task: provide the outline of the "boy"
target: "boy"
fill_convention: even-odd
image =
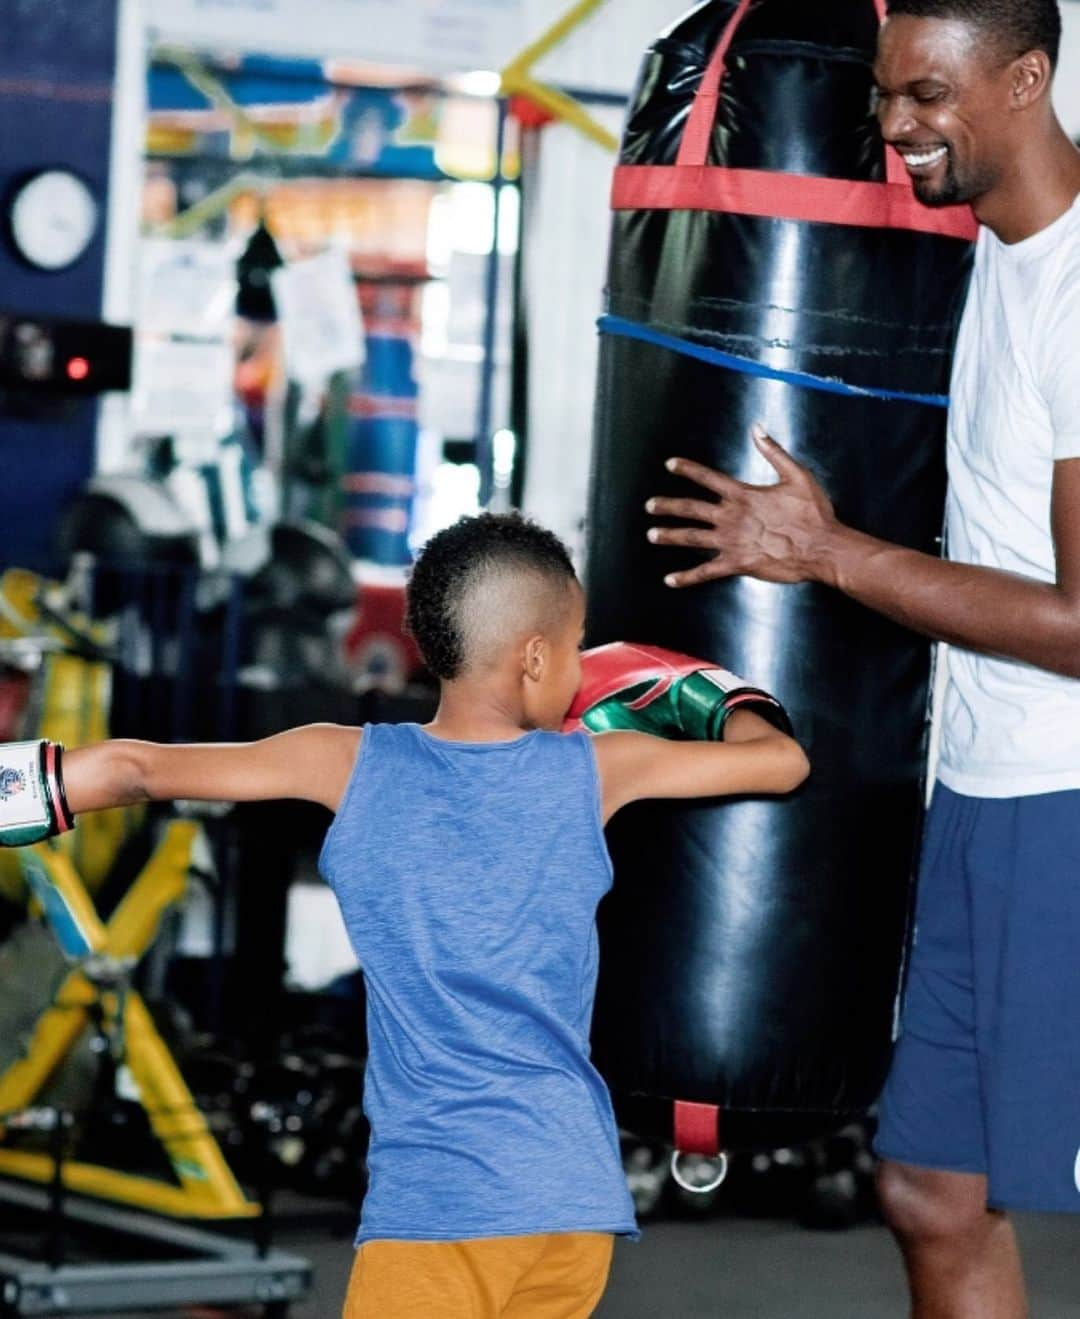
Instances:
[[[592,1313],[606,1285],[614,1235],[636,1233],[609,1095],[589,1059],[588,1035],[597,968],[596,907],[612,881],[602,827],[619,808],[638,798],[788,792],[801,782],[809,767],[799,746],[747,709],[729,715],[724,742],[670,742],[638,732],[558,733],[580,684],[584,596],[564,547],[553,535],[515,515],[466,518],[430,540],[414,567],[408,594],[409,625],[442,690],[438,711],[429,725],[310,726],[248,745],[180,747],[116,741],[68,753],[64,763],[71,812],[174,797],[238,800],[296,797],[319,802],[335,812],[320,858],[364,970],[370,1035],[364,1104],[371,1122],[370,1176],[345,1319],[581,1319]]]

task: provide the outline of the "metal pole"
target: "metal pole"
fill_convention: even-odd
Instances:
[[[541,129],[520,126],[518,135],[520,156],[518,234],[513,269],[513,305],[512,312],[509,423],[516,439],[516,451],[510,486],[510,503],[513,508],[523,507],[529,448],[529,321],[527,297],[526,237],[530,203],[530,186],[537,176]]]
[[[495,346],[498,312],[499,288],[499,237],[502,190],[504,186],[503,163],[509,102],[501,97],[496,100],[496,162],[491,184],[493,193],[492,241],[487,263],[485,296],[486,308],[475,450],[480,479],[479,502],[483,508],[491,501],[493,485],[492,405],[495,369]]]
[[[241,656],[242,637],[243,589],[241,579],[235,574],[230,574],[227,593],[218,678],[218,740],[227,741],[234,740],[237,711],[238,679]]]
[[[49,1146],[53,1162],[53,1170],[50,1182],[47,1236],[45,1254],[49,1269],[56,1270],[63,1266],[65,1252],[64,1183],[63,1168],[67,1142],[67,1129],[70,1124],[69,1114],[60,1109],[54,1109],[43,1112],[42,1123],[51,1122]]]

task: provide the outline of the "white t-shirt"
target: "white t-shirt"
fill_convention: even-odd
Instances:
[[[1045,582],[1057,580],[1050,517],[1054,462],[1080,456],[1080,197],[1071,209],[1046,229],[1015,245],[1005,245],[985,227],[979,235],[972,285],[961,326],[953,372],[948,443],[949,490],[946,550],[951,560],[1003,569]],[[1001,798],[1080,788],[1080,682],[1025,665],[950,647],[938,777],[950,789],[969,796]]]

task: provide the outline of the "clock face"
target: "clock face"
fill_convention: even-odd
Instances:
[[[57,169],[40,172],[21,185],[10,202],[9,219],[11,234],[17,251],[29,263],[43,270],[60,270],[72,264],[81,257],[94,237],[98,221],[98,206],[90,189],[77,175]]]

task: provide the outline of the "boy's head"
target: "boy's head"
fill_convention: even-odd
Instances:
[[[486,514],[463,518],[427,541],[413,568],[407,592],[407,622],[428,667],[443,682],[491,677],[521,663],[525,716],[533,727],[558,727],[580,683],[578,652],[584,616],[584,597],[565,546],[554,534],[517,514]]]

